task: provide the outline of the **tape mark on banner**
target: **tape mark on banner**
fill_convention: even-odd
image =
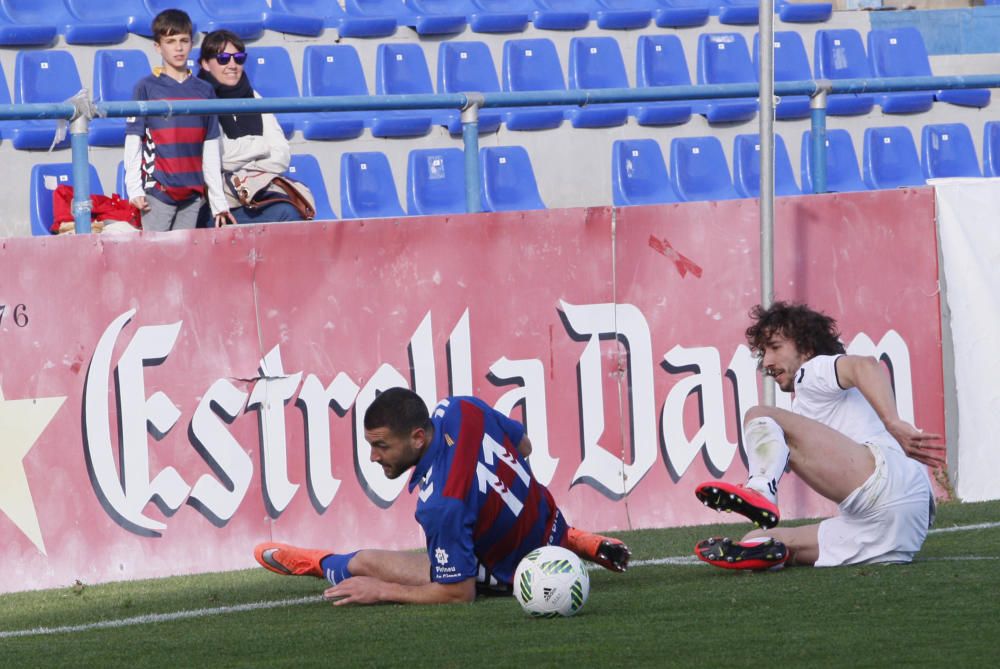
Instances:
[[[703,272],[702,268],[691,260],[674,249],[674,248],[666,238],[660,239],[651,234],[648,242],[650,247],[673,262],[679,273],[682,278],[689,272],[696,278],[700,278]]]

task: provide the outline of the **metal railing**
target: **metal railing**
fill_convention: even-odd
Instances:
[[[478,159],[478,111],[483,108],[665,101],[698,100],[721,98],[757,98],[759,89],[757,83],[524,92],[433,94],[280,98],[107,102],[92,103],[80,95],[71,102],[6,105],[0,105],[0,120],[25,119],[62,119],[70,122],[74,193],[73,211],[77,233],[91,232],[88,136],[90,119],[96,116],[116,117],[283,112],[292,113],[350,111],[452,109],[461,110],[465,156],[466,208],[469,213],[481,211]],[[813,193],[826,192],[826,97],[831,94],[982,88],[1000,88],[1000,74],[988,75],[937,76],[774,82],[774,96],[805,95],[811,96],[811,154],[813,166]]]

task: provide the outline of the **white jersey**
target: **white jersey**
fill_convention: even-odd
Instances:
[[[856,387],[845,389],[840,385],[836,370],[836,361],[840,355],[818,355],[803,363],[796,374],[792,410],[796,413],[815,420],[843,434],[857,443],[872,443],[902,451],[898,443],[887,431],[873,408]]]

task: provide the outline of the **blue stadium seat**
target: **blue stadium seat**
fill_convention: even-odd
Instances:
[[[195,26],[196,31],[207,33],[220,29],[230,30],[245,40],[256,40],[264,34],[264,15],[268,10],[265,0],[242,0],[238,3],[230,2],[226,0],[145,0],[148,10],[153,16],[166,9],[180,9],[188,14]]]
[[[670,156],[670,173],[673,187],[681,201],[723,200],[739,198],[733,185],[721,143],[718,138],[712,136],[700,137],[674,138],[671,143]]]
[[[378,46],[376,54],[376,93],[380,95],[387,94],[434,94],[433,87],[425,55],[419,43],[383,43]],[[420,136],[427,134],[433,124],[446,126],[458,120],[459,115],[456,110],[438,109],[434,110],[413,110],[385,112],[373,119],[371,130],[373,135],[381,137]]]
[[[46,46],[52,44],[57,38],[58,30],[54,20],[47,19],[41,22],[23,21],[16,12],[13,16],[5,4],[0,4],[0,46]]]
[[[485,43],[474,41],[465,42],[455,41],[444,41],[439,44],[438,56],[437,87],[438,93],[458,93],[472,91],[491,93],[500,91],[499,78],[489,49]],[[496,132],[503,120],[503,110],[495,108],[481,108],[479,112],[478,128],[481,135]],[[448,128],[452,134],[462,133],[460,118]]]
[[[654,21],[657,26],[663,28],[696,27],[707,24],[710,13],[710,0],[657,0],[654,7],[653,14]]]
[[[787,31],[774,31],[774,81],[807,81],[812,80],[808,59],[801,36],[797,32]],[[776,117],[781,119],[809,117],[810,113],[810,101],[808,96],[781,96],[776,107]],[[753,41],[753,61],[752,68],[756,82],[759,76],[759,33],[755,33]]]
[[[554,45],[549,39],[515,39],[506,41],[503,48],[502,83],[504,91],[514,92],[548,90],[562,90],[566,89],[560,64]],[[546,106],[542,107],[514,109],[505,113],[505,125],[511,130],[530,130],[549,129],[561,126],[567,106]]]
[[[344,10],[349,18],[394,18],[398,24],[414,28],[419,35],[452,34],[462,32],[466,25],[466,17],[462,14],[452,14],[447,12],[451,0],[380,0],[345,0]]]
[[[152,37],[152,22],[156,13],[151,11],[144,0],[114,0],[115,12],[126,17],[126,24],[130,33],[148,37]],[[100,4],[99,7],[104,7],[104,4]],[[80,0],[84,3],[88,0]]]
[[[14,103],[46,103],[63,102],[79,92],[83,87],[74,59],[69,52],[59,50],[19,51],[15,63]],[[57,120],[25,120],[11,122],[9,126],[9,136],[16,149],[27,150],[47,150],[51,146],[57,130]],[[66,148],[69,144],[68,132],[66,138],[57,144],[55,148]]]
[[[119,161],[116,173],[116,183],[115,192],[124,199],[127,199],[127,189],[125,183],[125,170],[124,161]]]
[[[743,198],[755,198],[760,196],[760,143],[758,134],[742,134],[735,137],[733,151],[733,173],[735,189]],[[795,181],[793,171],[785,144],[781,136],[775,133],[774,158],[775,166],[774,189],[776,196],[802,195],[802,193]]]
[[[623,59],[617,40],[612,37],[575,37],[570,40],[568,81],[570,89],[628,88],[628,82]],[[614,127],[623,125],[628,121],[629,104],[594,104],[570,110],[566,113],[575,127]]]
[[[671,185],[660,146],[654,139],[639,139],[637,140],[615,140],[612,150],[612,186],[613,202],[615,206],[624,206],[679,202],[679,200]]]
[[[857,157],[850,134],[845,129],[833,129],[826,132],[826,192],[848,192],[868,190],[868,186],[861,179]],[[814,171],[811,150],[811,131],[804,131],[801,145],[801,177],[803,192],[814,193],[813,177]]]
[[[833,9],[832,3],[820,2],[791,2],[787,0],[776,0],[774,6],[782,21],[788,23],[801,23],[824,22],[831,18]]]
[[[303,50],[303,97],[325,96],[370,95],[358,54],[353,46],[344,44],[324,45],[311,44]],[[372,115],[368,112],[315,112],[302,117],[297,124],[306,140],[343,140],[357,138],[363,134],[367,119]]]
[[[921,157],[923,172],[927,178],[954,177],[978,177],[982,176],[971,133],[966,125],[961,123],[952,123],[948,124],[931,124],[923,126]]]
[[[128,33],[126,17],[107,7],[101,10],[87,3],[59,0],[4,0],[1,4],[6,13],[14,22],[26,25],[55,25],[59,34],[63,35],[67,44],[96,45],[112,44],[124,41]]]
[[[984,124],[983,155],[983,175],[989,177],[1000,177],[1000,121],[989,121]]]
[[[859,33],[854,29],[818,30],[815,38],[817,77],[835,79],[855,78],[868,79],[875,77],[866,54],[864,44]],[[874,101],[878,103],[884,113],[917,113],[929,110],[933,103],[933,94],[927,91],[880,93],[874,95]],[[828,97],[828,113],[835,113],[830,110],[837,104],[851,106],[850,95],[846,103],[839,99],[846,97],[839,95]],[[868,113],[869,109],[855,113]],[[861,99],[865,96],[853,96]],[[844,114],[848,111],[837,111]]]
[[[637,41],[636,58],[636,87],[677,86],[690,86],[691,82],[683,49],[679,38],[673,34],[641,35]],[[705,101],[677,101],[639,104],[632,106],[637,119],[642,125],[664,125],[687,122],[692,111],[703,114],[712,122],[731,115],[735,119],[751,118],[756,110],[756,101],[751,105],[741,101],[718,100],[716,107]]]
[[[135,49],[100,49],[94,52],[93,77],[93,94],[95,102],[132,101],[134,87],[137,81],[151,73],[151,67],[145,52]],[[96,146],[120,146],[124,145],[125,129],[125,118],[102,118],[98,117],[91,120],[89,131],[89,144]]]
[[[864,133],[863,168],[865,182],[872,189],[888,189],[900,187],[923,185],[925,181],[920,164],[920,159],[911,133],[904,125],[878,128],[867,128]]]
[[[341,212],[344,219],[396,217],[406,215],[400,206],[391,169],[386,156],[380,152],[346,152],[341,155],[340,168]]]
[[[245,65],[245,71],[256,92],[263,98],[274,97],[299,97],[297,82],[288,52],[281,46],[253,46],[248,48],[248,55]],[[279,113],[275,115],[286,137],[291,137],[295,130],[297,122],[306,115],[290,113]]]
[[[933,76],[929,59],[921,33],[914,27],[903,27],[894,29],[872,29],[868,35],[868,49],[873,71],[877,77]],[[956,89],[935,91],[934,96],[936,100],[964,106],[984,107],[989,104],[991,97],[990,89]]]
[[[424,215],[466,213],[464,159],[464,152],[456,147],[443,149],[417,149],[410,152],[408,158],[407,183],[407,207],[409,215]]]
[[[314,196],[316,213],[315,220],[335,220],[336,216],[331,206],[323,174],[315,157],[309,153],[292,155],[289,167],[284,175],[308,186]]]
[[[468,0],[469,6],[468,16],[469,24],[474,32],[485,33],[507,33],[522,32],[526,29],[532,14],[537,8],[531,0]]]
[[[480,155],[482,206],[485,211],[534,210],[546,208],[539,194],[534,174],[528,154],[522,146],[505,146],[481,148]]]
[[[740,33],[704,33],[699,35],[697,57],[697,80],[699,84],[747,83],[756,81],[745,39]],[[752,98],[736,98],[723,100],[713,100],[703,102],[709,122],[727,122],[749,120],[755,115],[757,108],[757,100]]]
[[[580,8],[576,0],[535,0],[536,10],[530,15],[534,28],[549,30],[579,30],[584,29],[589,25],[590,19],[589,11]]]
[[[606,30],[630,30],[646,28],[652,20],[652,12],[649,3],[642,0],[594,0],[594,7],[591,11],[591,17],[596,21],[598,28]],[[586,4],[584,1],[578,4]]]
[[[398,27],[395,17],[349,17],[339,3],[328,0],[271,0],[271,11],[293,16],[304,17],[321,21],[323,27],[337,29],[340,37],[385,37],[393,35]]]
[[[53,220],[53,193],[59,185],[72,185],[72,163],[54,163],[52,164],[37,164],[32,167],[30,178],[29,194],[30,218],[32,235],[39,236],[48,236],[52,234],[50,230]],[[91,194],[103,194],[101,182],[94,166],[90,164],[89,169],[90,190]]]
[[[757,24],[759,19],[759,0],[710,0],[711,14],[717,16],[720,23],[736,25],[750,25]]]

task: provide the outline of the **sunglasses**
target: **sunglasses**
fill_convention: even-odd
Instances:
[[[247,52],[237,52],[235,53],[221,52],[216,54],[214,58],[220,65],[227,65],[231,59],[234,60],[236,64],[243,65],[247,57]]]

